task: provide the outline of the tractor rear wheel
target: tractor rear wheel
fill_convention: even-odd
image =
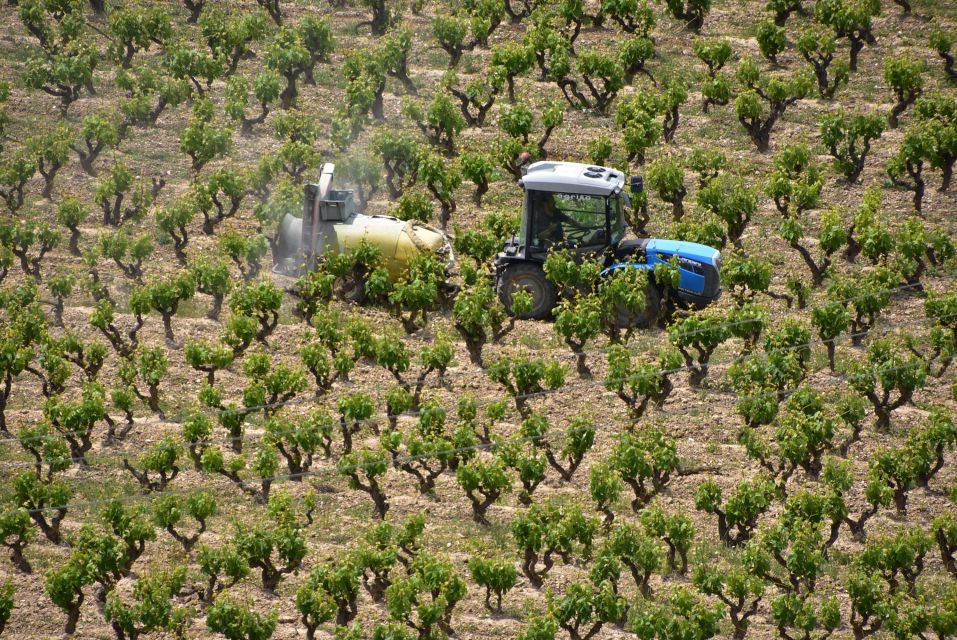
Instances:
[[[660,312],[661,296],[655,283],[649,282],[645,290],[645,308],[638,312],[633,312],[620,304],[615,311],[615,319],[618,329],[637,328],[644,329],[654,326],[657,322]]]
[[[499,298],[507,310],[511,313],[512,292],[525,290],[532,295],[532,304],[531,309],[528,313],[516,316],[523,319],[542,319],[547,317],[551,312],[557,300],[557,291],[553,283],[546,278],[542,265],[535,263],[516,263],[506,267],[498,279],[497,286]]]

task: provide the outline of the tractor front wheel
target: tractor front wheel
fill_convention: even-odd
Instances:
[[[528,291],[532,297],[532,303],[530,312],[516,316],[523,319],[542,319],[548,317],[556,303],[557,297],[557,291],[553,283],[546,278],[542,265],[534,263],[516,263],[506,267],[498,279],[497,286],[499,298],[510,314],[511,312],[512,293],[516,291]]]

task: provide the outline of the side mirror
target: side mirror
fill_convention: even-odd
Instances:
[[[643,176],[630,176],[630,192],[637,194],[643,192]]]

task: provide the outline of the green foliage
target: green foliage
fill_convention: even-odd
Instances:
[[[438,201],[440,206],[440,214],[439,218],[441,229],[446,229],[457,207],[454,193],[462,183],[462,176],[457,166],[449,163],[447,159],[437,154],[428,152],[422,149],[418,161],[418,177],[434,199]]]
[[[665,0],[665,6],[674,19],[681,21],[684,27],[697,32],[702,28],[705,17],[710,10],[711,6],[711,0]]]
[[[955,59],[953,53],[954,39],[952,35],[941,28],[938,28],[931,33],[929,42],[932,48],[944,62],[945,67],[945,71],[951,79],[957,78],[957,69],[955,69]]]
[[[182,103],[191,95],[190,81],[184,77],[159,73],[152,66],[138,65],[129,70],[119,69],[116,78],[117,86],[127,92],[127,96],[120,99],[119,108],[124,117],[124,123],[141,126],[154,125],[161,114],[169,107],[174,107]]]
[[[841,109],[834,113],[822,115],[820,127],[821,141],[834,159],[834,167],[850,183],[856,182],[864,167],[872,142],[880,138],[884,130],[884,119],[877,115],[859,114],[848,117]]]
[[[10,560],[16,570],[25,574],[32,573],[32,567],[22,553],[32,539],[35,533],[33,529],[29,512],[25,508],[8,509],[8,510],[0,516],[0,542],[10,550]],[[7,600],[12,594],[5,583],[2,594]],[[5,622],[6,618],[0,615],[0,619]],[[0,605],[0,614],[5,607]]]
[[[876,425],[877,429],[888,429],[890,425],[890,416],[894,410],[910,402],[915,391],[923,386],[926,378],[926,364],[921,358],[909,353],[905,353],[894,340],[887,338],[874,340],[868,348],[864,362],[854,367],[848,382],[854,390],[868,398],[873,405],[877,418]]]
[[[175,439],[167,437],[153,445],[147,452],[140,456],[138,463],[139,469],[132,466],[126,458],[124,458],[124,468],[130,472],[139,483],[144,493],[159,492],[165,491],[168,485],[179,473],[180,469],[176,463],[181,453],[181,446]],[[151,473],[158,477],[151,478]]]
[[[689,516],[679,513],[667,514],[659,504],[655,503],[639,512],[640,518],[643,529],[649,535],[660,539],[667,545],[667,563],[669,571],[676,571],[681,575],[686,575],[688,567],[688,560],[687,555],[694,541],[696,534],[696,530],[693,522]]]
[[[703,99],[703,109],[707,113],[711,105],[725,105],[729,103],[731,98],[731,87],[726,75],[721,73],[722,68],[731,59],[733,52],[730,43],[726,40],[719,40],[696,38],[693,42],[693,53],[708,66],[708,77],[703,83],[701,89]]]
[[[172,36],[172,27],[168,13],[157,7],[145,8],[120,8],[109,15],[109,31],[113,38],[108,50],[110,56],[121,64],[123,69],[131,68],[134,55],[141,51],[148,51],[153,43],[162,47]]]
[[[242,525],[237,528],[234,540],[238,551],[246,560],[250,567],[261,570],[262,588],[268,592],[275,592],[283,576],[298,570],[307,551],[306,541],[299,529],[284,522],[279,522],[273,525],[248,527]]]
[[[480,587],[486,588],[485,606],[490,610],[502,611],[502,598],[516,585],[517,571],[512,563],[503,559],[487,559],[475,554],[469,559],[468,566],[472,580]],[[494,593],[497,603],[494,609],[491,603],[491,598]]]
[[[92,42],[78,37],[46,54],[36,53],[29,58],[22,77],[24,83],[28,88],[41,90],[49,95],[59,98],[61,115],[65,115],[69,107],[81,97],[83,91],[92,89],[94,72],[101,56]]]
[[[754,301],[755,296],[759,293],[767,293],[771,283],[773,265],[757,257],[748,256],[738,252],[734,252],[725,255],[720,274],[723,285],[727,287],[737,305],[741,306]]]
[[[784,28],[775,24],[773,21],[763,21],[758,25],[757,30],[756,37],[761,54],[771,62],[777,64],[777,55],[785,50],[787,43],[786,33]]]
[[[286,109],[293,107],[298,96],[298,83],[312,67],[313,63],[312,55],[307,47],[302,34],[298,29],[290,26],[283,26],[274,34],[265,51],[263,61],[268,68],[277,73],[285,79],[286,85],[280,94],[281,108]]]
[[[92,431],[97,422],[103,419],[105,414],[104,397],[105,392],[100,384],[93,382],[88,382],[83,385],[80,397],[71,401],[60,395],[54,395],[45,402],[43,408],[44,417],[53,429],[66,439],[70,446],[71,456],[81,463],[85,462],[85,455],[92,446]]]
[[[757,195],[754,189],[747,187],[740,178],[727,174],[721,174],[698,192],[698,203],[700,207],[718,217],[725,225],[727,229],[725,236],[726,240],[739,247],[741,238],[757,208]]]
[[[461,290],[455,299],[452,310],[455,327],[464,340],[472,363],[483,367],[482,352],[486,344],[497,342],[514,329],[515,324],[514,315],[506,322],[508,315],[490,283],[482,277],[472,286]],[[530,295],[526,295],[517,301],[513,299],[512,307],[517,315],[521,313],[522,304],[531,305]],[[493,246],[498,249],[497,241]]]
[[[812,27],[801,32],[796,40],[796,46],[799,52],[805,60],[813,69],[817,83],[819,96],[825,99],[832,99],[840,86],[848,83],[850,72],[848,64],[843,60],[835,60],[837,46],[835,37],[833,33],[824,29]]]
[[[217,547],[210,547],[202,544],[197,551],[196,557],[200,573],[206,581],[204,596],[205,601],[211,602],[216,594],[235,584],[249,575],[251,569],[245,559],[233,545]],[[224,581],[229,580],[229,585]]]
[[[281,363],[273,365],[269,356],[263,352],[248,354],[243,364],[243,371],[251,380],[243,390],[243,406],[250,412],[262,409],[264,417],[269,418],[275,415],[283,405],[290,402],[294,397],[306,389],[307,384],[305,373],[298,367],[294,368]]]
[[[689,637],[704,639],[716,636],[719,631],[719,623],[723,615],[720,606],[707,604],[686,587],[676,587],[665,602],[660,604],[652,601],[640,600],[631,614],[630,627],[641,640],[678,640]]]
[[[190,48],[182,41],[164,46],[164,56],[162,62],[164,69],[174,78],[192,83],[192,90],[188,89],[189,93],[194,93],[204,99],[215,80],[220,78],[225,74],[227,61],[224,56],[218,56]]]
[[[210,631],[221,634],[229,640],[268,640],[274,633],[278,618],[278,612],[274,610],[265,616],[251,610],[251,603],[243,605],[230,598],[224,596],[216,599],[207,613],[206,624]]]
[[[121,365],[118,376],[123,383],[133,391],[138,398],[149,406],[150,410],[157,414],[162,420],[166,415],[160,406],[159,385],[166,377],[169,367],[169,361],[163,349],[156,347],[149,347],[140,345],[136,350],[132,358]],[[145,394],[140,385],[146,385]]]
[[[526,419],[531,413],[529,402],[534,396],[543,394],[548,390],[556,390],[565,384],[565,368],[555,361],[547,363],[542,359],[510,358],[502,358],[491,364],[488,370],[488,374],[491,380],[503,386],[507,394],[512,397],[519,412]]]
[[[653,497],[665,489],[679,465],[676,442],[661,429],[651,428],[638,431],[624,431],[615,446],[609,461],[624,483],[631,488],[635,496],[632,502],[632,509],[637,512],[647,505]]]
[[[513,43],[503,43],[492,48],[491,66],[490,72],[503,74],[506,82],[509,101],[514,103],[516,99],[515,88],[515,78],[529,71],[535,63],[534,53],[529,47]]]
[[[434,95],[424,112],[418,103],[408,100],[403,102],[403,110],[406,115],[415,122],[426,137],[432,144],[442,147],[447,155],[455,154],[455,139],[465,126],[466,122],[452,101],[452,96],[444,91]]]
[[[490,524],[486,515],[489,507],[493,504],[505,493],[510,492],[512,485],[512,480],[503,462],[498,457],[489,461],[477,456],[463,464],[460,464],[456,470],[456,480],[472,504],[473,518],[476,522],[485,525]]]
[[[432,33],[441,48],[450,55],[449,68],[457,67],[461,59],[462,53],[472,45],[466,42],[469,30],[469,22],[466,18],[456,15],[448,15],[438,14],[432,20],[431,27]]]
[[[872,18],[880,13],[880,4],[869,0],[827,0],[815,5],[814,12],[815,19],[822,24],[831,28],[837,38],[846,38],[850,46],[850,56],[849,67],[852,72],[857,71],[857,63],[859,54],[865,43],[873,42],[874,38],[872,31]]]
[[[374,150],[381,157],[386,173],[386,184],[388,188],[390,198],[395,199],[401,196],[405,190],[411,188],[416,182],[417,163],[419,156],[418,145],[413,137],[401,133],[395,134],[384,132],[380,132],[373,137],[372,144]]]
[[[240,285],[234,289],[228,300],[229,307],[233,314],[252,318],[259,322],[259,328],[254,337],[265,345],[268,337],[278,324],[278,317],[284,293],[270,281],[264,280],[257,282]]]
[[[229,117],[240,122],[243,132],[249,133],[255,125],[264,122],[270,111],[270,104],[278,100],[281,89],[281,76],[270,70],[258,74],[253,81],[252,88],[255,101],[260,107],[260,113],[254,117],[247,117],[246,112],[250,87],[249,81],[241,76],[231,76],[227,82],[224,111]]]
[[[534,503],[526,511],[519,513],[512,523],[512,533],[516,543],[523,555],[520,569],[534,587],[541,588],[544,579],[553,566],[555,555],[559,556],[568,561],[573,557],[589,557],[593,544],[593,538],[598,528],[597,520],[585,516],[578,506],[564,503],[552,499],[541,503]]]
[[[753,480],[744,480],[739,483],[734,493],[726,500],[722,499],[723,492],[714,480],[708,480],[699,485],[695,493],[695,505],[697,509],[718,516],[718,536],[726,545],[733,546],[740,545],[750,540],[755,531],[757,520],[772,504],[775,493],[775,488],[772,482],[761,476]]]
[[[921,214],[925,189],[923,170],[925,163],[929,163],[933,156],[933,150],[934,144],[930,136],[932,131],[920,128],[913,128],[906,132],[898,151],[887,163],[885,167],[886,174],[894,185],[914,193],[913,204],[916,213]]]
[[[766,152],[770,149],[770,138],[773,127],[789,106],[806,97],[811,88],[811,78],[801,72],[789,78],[769,77],[762,74],[755,63],[748,58],[741,62],[735,75],[744,88],[735,100],[735,111],[740,122],[759,151]]]
[[[172,317],[177,313],[179,305],[182,301],[191,299],[196,292],[196,281],[190,271],[184,271],[169,277],[153,281],[146,286],[144,293],[148,300],[151,308],[162,316],[167,339],[171,344],[175,344],[175,338],[172,328]]]
[[[15,218],[11,217],[7,220],[0,222],[0,246],[8,250],[19,260],[20,266],[25,275],[30,275],[37,284],[41,283],[41,268],[44,257],[58,246],[61,240],[61,234],[55,227],[51,227],[48,223],[35,217]]]
[[[819,631],[820,635],[810,637],[827,637],[841,624],[841,611],[837,599],[832,597],[825,597],[817,599],[810,599],[805,596],[792,593],[777,596],[771,603],[771,619],[780,629],[791,630],[811,634],[815,631]]]
[[[595,50],[579,51],[575,59],[576,77],[568,76],[557,80],[565,98],[573,108],[593,111],[606,116],[611,105],[626,82],[625,72],[618,60],[610,56]],[[627,48],[623,52],[635,58],[635,52]],[[632,60],[632,66],[636,63]]]
[[[706,312],[676,320],[668,328],[670,341],[681,353],[689,370],[689,382],[695,386],[699,385],[708,374],[708,364],[712,355],[717,348],[731,336],[725,318],[711,312]]]
[[[103,616],[113,625],[117,632],[126,634],[131,637],[146,633],[167,631],[174,632],[183,628],[189,622],[189,609],[174,606],[173,597],[182,590],[186,581],[186,568],[181,566],[166,571],[155,571],[139,578],[133,586],[133,604],[126,604],[115,591],[108,594]]]
[[[590,582],[573,582],[565,587],[564,591],[561,595],[549,594],[547,607],[549,614],[561,628],[567,631],[572,638],[588,637],[597,633],[606,624],[613,624],[621,620],[627,610],[628,606],[625,599],[619,595],[611,582],[605,581],[597,585]]]
[[[363,491],[369,494],[373,501],[376,512],[382,520],[389,508],[389,503],[378,482],[378,478],[388,472],[389,466],[385,451],[381,449],[363,449],[357,453],[347,453],[341,457],[337,466],[338,473],[349,479],[350,488]]]
[[[450,621],[455,607],[467,594],[466,583],[457,573],[450,561],[438,558],[428,553],[420,553],[413,559],[406,577],[397,577],[385,591],[386,605],[390,619],[405,624],[426,638],[440,638],[455,634]]]
[[[142,284],[143,268],[143,262],[152,256],[154,249],[150,235],[145,234],[132,238],[129,233],[121,229],[111,234],[101,235],[99,250],[103,257],[111,259],[122,271],[124,275],[135,280],[138,284]]]
[[[357,602],[360,586],[361,567],[349,559],[345,562],[334,564],[322,564],[313,569],[307,580],[298,590],[296,596],[296,606],[302,617],[309,633],[314,633],[320,624],[335,619],[336,625],[346,625],[357,615]]]
[[[820,228],[818,242],[820,252],[822,256],[820,261],[815,260],[810,250],[802,242],[804,230],[801,224],[796,218],[786,218],[779,227],[779,232],[782,238],[793,248],[798,251],[811,272],[812,280],[812,285],[816,287],[822,285],[825,279],[829,275],[832,262],[832,255],[849,241],[849,237],[839,210],[831,209],[820,215]]]
[[[652,191],[656,192],[663,201],[672,205],[672,216],[675,221],[680,221],[684,213],[683,199],[687,192],[684,180],[684,168],[680,160],[672,156],[667,156],[651,163],[647,169],[647,176],[648,186]]]
[[[906,512],[907,492],[918,486],[926,487],[942,468],[945,452],[954,447],[956,434],[952,417],[940,409],[934,409],[923,423],[910,432],[903,446],[892,449],[882,449],[870,460],[870,480],[883,490],[888,493],[892,492],[895,506],[901,516]]]
[[[195,101],[187,127],[183,131],[180,137],[180,149],[190,157],[192,161],[191,167],[194,173],[198,173],[208,162],[227,153],[230,149],[232,144],[232,130],[227,127],[217,127],[213,122],[215,113],[212,102],[206,99]]]
[[[889,126],[893,129],[899,125],[899,118],[906,109],[915,102],[922,92],[923,88],[923,82],[921,74],[924,69],[923,61],[905,57],[889,57],[884,59],[884,80],[894,93],[897,101],[889,117]]]
[[[459,168],[463,178],[473,183],[476,188],[473,199],[477,206],[481,206],[483,197],[488,191],[490,181],[496,178],[495,164],[488,153],[470,152],[461,155],[459,161]]]
[[[26,154],[21,151],[4,160],[0,165],[0,195],[9,210],[13,213],[17,212],[24,204],[25,190],[26,184],[35,174],[37,170],[36,162]]]
[[[232,231],[227,231],[219,234],[219,246],[222,251],[233,263],[238,269],[244,282],[248,283],[256,279],[260,273],[262,260],[269,248],[268,239],[263,235],[255,235],[251,236]]]
[[[225,75],[232,79],[241,60],[250,58],[253,54],[251,45],[262,40],[267,34],[267,25],[264,16],[259,12],[244,13],[231,16],[217,7],[211,7],[204,11],[198,21],[202,35],[213,56],[228,59]]]
[[[154,180],[152,188],[148,188],[143,180],[134,181],[134,177],[124,163],[118,162],[113,165],[109,175],[100,181],[94,193],[94,202],[99,205],[103,215],[102,220],[104,225],[109,225],[117,227],[129,220],[138,220],[151,206],[163,182]]]
[[[699,188],[703,188],[716,178],[727,165],[727,157],[720,150],[708,148],[696,147],[692,151],[688,159],[688,167],[698,174],[698,179]]]
[[[74,130],[62,122],[52,129],[43,131],[27,140],[27,148],[36,159],[36,166],[44,181],[44,186],[41,193],[43,197],[48,198],[52,196],[55,176],[67,161],[70,150],[70,145],[76,134]]]
[[[548,463],[559,473],[563,480],[570,482],[586,454],[594,444],[595,434],[595,425],[590,421],[581,417],[574,418],[569,424],[565,432],[561,437],[562,445],[560,450],[552,445],[549,436],[551,431],[546,419],[541,414],[534,414],[523,422],[519,433],[536,447],[544,451]]]
[[[8,580],[0,587],[0,631],[2,631],[8,621],[14,606],[14,601],[15,589],[13,582]]]
[[[589,483],[590,493],[596,504],[596,509],[605,515],[604,524],[606,528],[613,522],[615,515],[611,508],[619,499],[622,489],[622,481],[610,463],[602,461],[593,465],[590,471]]]
[[[558,16],[553,12],[536,12],[532,17],[531,24],[527,29],[524,36],[524,45],[532,51],[540,71],[539,79],[543,81],[550,80],[558,80],[566,75],[570,71],[571,57],[571,49],[576,33],[567,34],[558,23]],[[579,21],[583,17],[579,11],[578,14],[570,16],[573,21]],[[569,5],[572,14],[577,13]]]
[[[810,148],[802,144],[786,145],[775,158],[773,171],[766,187],[766,193],[773,199],[780,214],[786,218],[799,218],[805,211],[818,207],[824,182],[820,167],[812,160]]]
[[[701,593],[717,597],[727,608],[737,637],[745,635],[750,625],[750,619],[756,612],[765,590],[765,586],[762,580],[743,571],[737,566],[733,565],[728,569],[715,565],[699,565],[695,569],[692,581]]]
[[[156,525],[163,528],[178,542],[183,545],[185,551],[190,552],[207,528],[207,520],[217,512],[217,502],[212,493],[200,492],[183,497],[174,493],[169,493],[159,496],[153,503],[153,520]],[[184,534],[181,530],[177,530],[177,526],[182,525],[186,516],[198,522],[197,531],[190,535]]]

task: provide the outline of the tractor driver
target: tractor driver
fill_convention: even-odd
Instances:
[[[538,218],[537,231],[535,235],[538,242],[541,246],[546,247],[562,242],[564,238],[563,228],[561,222],[564,216],[558,209],[555,203],[554,194],[550,193],[546,193],[542,199]]]

